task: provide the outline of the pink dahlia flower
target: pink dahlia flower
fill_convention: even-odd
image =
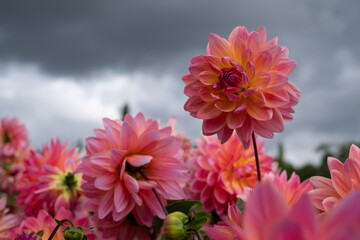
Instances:
[[[115,222],[123,221],[131,211],[138,224],[152,226],[153,216],[166,217],[153,191],[155,188],[164,206],[167,199],[184,199],[184,194],[182,187],[187,180],[187,169],[182,162],[181,139],[171,136],[172,127],[159,128],[158,122],[151,119],[145,120],[144,115],[140,113],[133,117],[129,114],[125,116],[124,121],[117,120],[103,119],[105,129],[95,129],[95,137],[86,138],[86,146],[87,154],[79,168],[85,182],[82,186],[89,201],[89,210],[94,212],[100,220],[99,225],[103,224],[101,220],[110,215]]]
[[[205,211],[212,211],[214,208],[219,215],[226,213],[228,204],[235,204],[238,197],[242,197],[246,194],[246,190],[253,187],[258,183],[254,151],[252,145],[247,149],[244,148],[236,134],[233,134],[227,143],[223,144],[216,138],[204,136],[197,141],[198,150],[194,150],[193,155],[189,160],[192,167],[191,171],[193,175],[190,184],[190,189],[193,193],[193,199],[200,200],[203,202]],[[258,150],[261,170],[261,174],[263,175],[272,171],[273,158],[265,153],[264,147],[264,142],[258,142]]]
[[[356,145],[352,145],[350,149],[349,158],[343,163],[336,159],[331,157],[328,158],[328,165],[331,176],[331,179],[319,176],[311,177],[310,181],[314,188],[310,193],[313,199],[314,205],[322,212],[327,212],[331,209],[343,198],[348,194],[353,191],[360,189],[360,150]]]
[[[225,220],[217,223],[217,224],[213,226],[205,225],[203,229],[211,239],[218,240],[245,240],[243,228],[244,228],[244,221],[243,216],[240,211],[236,206],[237,205],[230,205],[228,208],[227,216],[225,216]]]
[[[266,31],[263,26],[250,34],[245,27],[236,27],[231,33],[227,41],[215,34],[210,34],[206,54],[193,57],[190,63],[189,72],[181,78],[186,85],[184,92],[189,98],[183,107],[194,117],[203,119],[202,132],[207,136],[217,134],[222,143],[227,141],[235,129],[244,146],[248,148],[250,144],[250,139],[253,132],[265,138],[272,138],[275,132],[282,132],[284,128],[284,121],[292,121],[293,106],[297,104],[300,97],[300,92],[288,79],[289,74],[296,68],[296,62],[288,58],[289,50],[285,47],[277,46],[277,37],[269,41],[266,40]]]
[[[36,217],[29,217],[22,221],[19,227],[13,229],[9,234],[4,240],[24,239],[20,237],[33,236],[40,231],[44,231],[42,237],[39,239],[49,239],[52,232],[55,228],[57,224],[52,216],[50,216],[48,212],[42,209],[39,212]],[[60,231],[65,229],[65,227],[60,227],[53,238],[55,240],[64,240],[63,233]],[[61,208],[58,214],[55,215],[55,218],[61,220],[65,217],[68,217],[68,214],[63,215],[64,213],[64,208]]]
[[[204,230],[208,233],[213,240],[228,240],[232,239],[243,240],[284,240],[288,239],[297,240],[310,240],[319,239],[319,224],[315,214],[315,210],[312,205],[310,199],[307,195],[303,195],[293,206],[289,206],[285,197],[273,183],[268,181],[265,181],[255,187],[254,191],[249,200],[245,206],[244,220],[239,210],[234,206],[230,209],[227,219],[219,225],[212,227],[206,226]]]
[[[14,118],[13,119],[4,118],[1,119],[0,132],[0,158],[12,156],[18,154],[22,154],[21,152],[26,150],[29,145],[28,134],[26,129],[24,125],[19,123],[18,119]]]
[[[19,183],[19,192],[18,201],[19,205],[25,206],[24,212],[29,216],[35,216],[43,208],[51,214],[54,214],[62,206],[70,210],[75,211],[76,207],[79,203],[79,198],[82,192],[80,186],[82,182],[82,174],[77,172],[77,168],[80,163],[81,154],[77,153],[76,147],[68,151],[68,144],[62,145],[59,140],[51,141],[50,148],[48,145],[44,145],[42,154],[32,151],[30,157],[25,160],[26,169],[22,174]]]
[[[284,196],[287,202],[290,206],[292,206],[300,199],[302,195],[307,194],[310,190],[314,189],[313,188],[308,180],[306,180],[301,183],[300,182],[300,178],[294,171],[291,175],[289,179],[287,179],[287,173],[285,169],[280,175],[272,172],[265,175],[263,180],[272,182],[280,191]]]
[[[345,198],[338,203],[321,222],[320,238],[317,239],[326,240],[353,240],[360,239],[360,205],[359,201],[360,197],[360,191],[358,190],[348,194]]]
[[[272,182],[264,181],[255,188],[253,193],[245,206],[245,211],[244,218],[239,210],[234,206],[229,207],[228,215],[223,222],[213,226],[206,226],[203,228],[212,240],[228,240],[232,239],[241,240],[312,240],[316,239],[321,240],[351,240],[360,239],[360,205],[359,201],[360,195],[360,191],[353,192],[348,195],[336,205],[330,213],[322,218],[318,218],[315,213],[315,209],[311,203],[310,197],[306,194],[302,195],[298,201],[292,206],[287,204],[287,200],[283,193]]]
[[[10,195],[14,194],[17,183],[19,177],[19,173],[24,169],[24,158],[28,157],[30,148],[29,145],[28,134],[26,129],[24,125],[19,123],[18,119],[14,118],[13,119],[3,118],[0,125],[0,191],[5,192]]]
[[[3,239],[4,237],[8,235],[8,234],[11,230],[19,225],[19,220],[20,220],[18,216],[13,214],[9,214],[9,210],[6,206],[7,201],[7,197],[2,197],[0,200],[0,239]]]

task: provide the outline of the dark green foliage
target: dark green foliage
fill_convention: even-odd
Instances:
[[[303,181],[313,176],[322,176],[330,178],[330,174],[328,169],[327,162],[328,157],[333,157],[343,162],[348,158],[350,148],[352,144],[360,146],[360,143],[347,142],[349,143],[337,144],[329,144],[325,143],[320,145],[316,148],[316,151],[321,153],[321,162],[319,166],[311,165],[313,164],[308,164],[304,166],[299,168],[295,168],[292,164],[288,163],[284,157],[284,147],[282,143],[279,144],[277,157],[275,157],[275,161],[277,161],[280,169],[286,170],[289,176],[294,170],[298,174],[302,182]]]

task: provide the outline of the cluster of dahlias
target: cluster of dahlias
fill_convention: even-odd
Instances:
[[[275,132],[283,132],[284,122],[292,120],[293,107],[299,101],[300,91],[287,79],[297,63],[288,57],[288,48],[277,46],[277,37],[267,42],[265,27],[249,33],[245,27],[236,27],[227,40],[214,34],[210,35],[206,55],[196,56],[191,61],[188,75],[184,75],[185,93],[189,98],[184,107],[192,116],[203,119],[203,134],[193,147],[190,140],[175,130],[176,122],[173,117],[166,126],[161,127],[159,122],[139,113],[134,116],[127,114],[123,120],[103,119],[103,129],[94,129],[94,136],[87,138],[84,152],[69,147],[70,143],[61,143],[59,139],[52,140],[40,150],[33,149],[30,145],[25,127],[16,119],[2,118],[0,129],[0,240],[79,239],[141,240],[159,239],[280,240],[284,239],[311,240],[360,239],[360,149],[353,145],[345,163],[329,157],[328,164],[332,179],[317,176],[302,182],[295,172],[288,179],[288,173],[279,169],[272,157],[265,152],[264,143],[258,137],[272,138]],[[218,138],[210,135],[217,134]]]

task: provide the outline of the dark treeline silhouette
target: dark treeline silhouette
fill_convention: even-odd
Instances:
[[[327,161],[328,157],[333,157],[343,162],[348,158],[350,148],[353,143],[357,146],[360,146],[360,142],[347,142],[349,143],[336,144],[332,144],[324,143],[319,145],[316,149],[317,152],[320,152],[321,156],[321,162],[319,166],[308,164],[302,167],[298,168],[295,167],[286,160],[284,156],[284,147],[282,143],[279,143],[277,157],[276,155],[275,159],[279,164],[279,168],[286,170],[288,174],[294,171],[298,174],[301,180],[302,181],[311,177],[312,176],[322,176],[330,178],[330,174],[328,168]]]

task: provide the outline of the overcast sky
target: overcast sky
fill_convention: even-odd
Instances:
[[[285,131],[275,135],[274,140],[266,140],[266,148],[270,154],[275,155],[278,142],[284,142],[287,159],[299,166],[311,162],[316,163],[320,160],[314,149],[321,143],[337,143],[347,141],[360,141],[360,27],[360,1],[310,0],[258,0],[254,1],[226,0],[219,1],[201,0],[132,0],[40,1],[1,0],[0,5],[0,117],[18,117],[27,127],[33,147],[38,148],[55,136],[64,141],[70,139],[73,143],[93,135],[92,129],[102,127],[101,121],[103,117],[120,118],[119,110],[125,103],[129,103],[132,115],[140,111],[155,119],[159,118],[164,125],[172,115],[178,118],[178,129],[194,140],[199,136],[201,129],[201,120],[192,118],[182,109],[187,98],[183,93],[184,86],[180,77],[186,73],[190,60],[193,56],[205,53],[209,33],[216,33],[226,39],[234,27],[242,25],[253,31],[262,26],[267,27],[268,39],[279,36],[279,45],[287,46],[290,51],[290,57],[299,63],[289,79],[302,91],[302,96],[295,110],[294,121],[285,124]]]

